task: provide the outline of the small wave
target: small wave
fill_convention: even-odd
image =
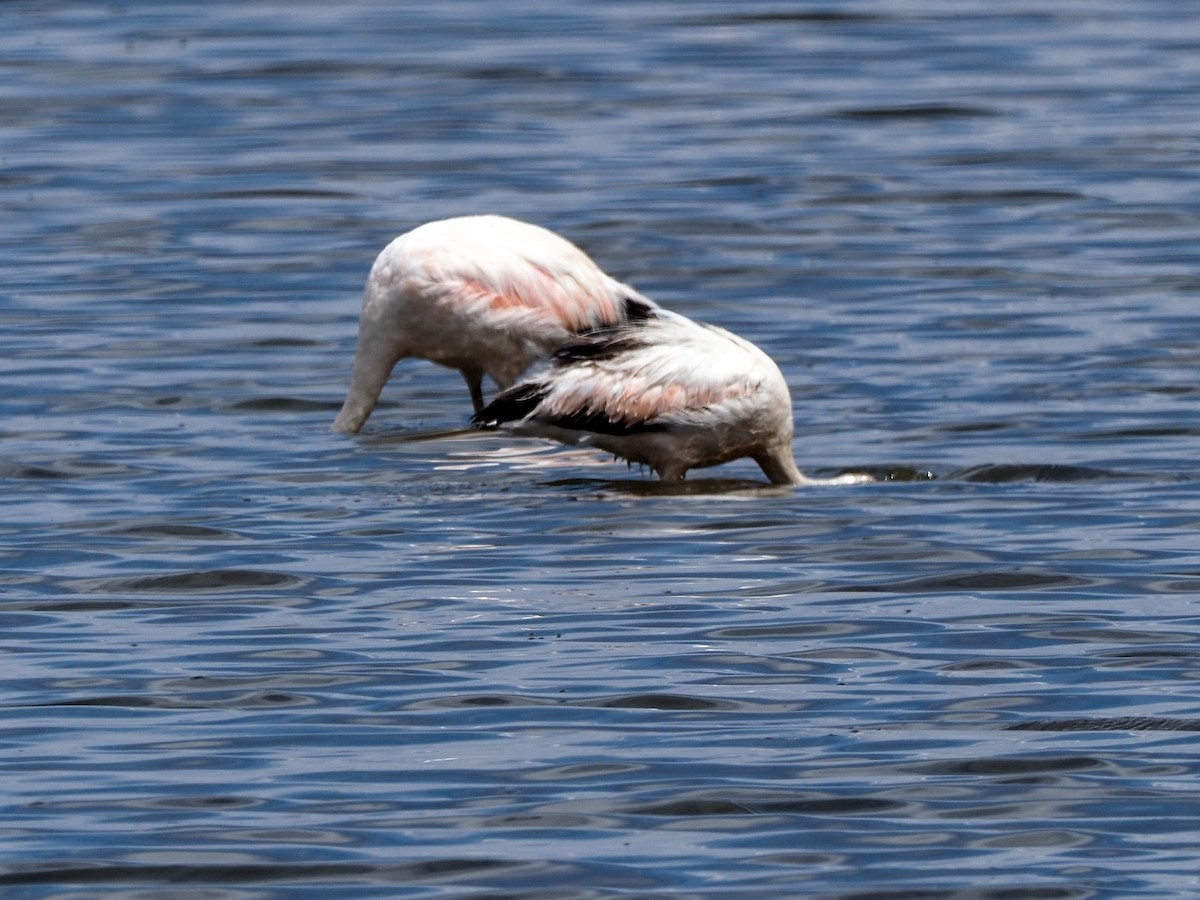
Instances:
[[[669,694],[635,694],[588,702],[584,705],[618,709],[641,709],[678,711],[683,710],[710,710],[735,708],[736,705],[726,701],[717,701],[692,696]]]
[[[1095,579],[1052,573],[1016,570],[1012,571],[991,571],[960,573],[921,578],[904,581],[862,585],[838,585],[830,589],[842,592],[861,592],[912,593],[954,591],[980,592],[986,591],[1024,590],[1093,586],[1102,582]]]
[[[1029,721],[1006,726],[1004,730],[1066,732],[1067,731],[1200,731],[1200,719],[1132,716],[1128,717],[1100,718],[1082,718]]]
[[[207,540],[223,540],[234,539],[238,537],[235,533],[221,529],[178,522],[163,522],[159,523],[129,524],[119,524],[100,529],[101,533],[142,538],[174,540],[180,538],[191,538]]]
[[[965,774],[1010,777],[1020,777],[1039,774],[1070,772],[1102,768],[1107,764],[1097,759],[1086,756],[1035,756],[1016,758],[987,758],[946,761],[917,766],[913,770],[929,775],[960,775]]]
[[[748,799],[708,798],[701,797],[672,800],[631,809],[632,814],[665,817],[694,817],[784,814],[789,815],[834,816],[874,815],[899,809],[905,805],[899,801],[874,798],[846,797],[752,798]]]
[[[990,117],[999,114],[997,110],[985,106],[947,103],[929,103],[925,104],[907,104],[892,106],[880,106],[849,108],[834,113],[839,118],[857,120],[917,120]]]
[[[335,410],[340,407],[338,403],[287,397],[265,397],[241,401],[231,404],[229,408],[236,411],[263,412],[315,412]]]
[[[1027,481],[1061,483],[1101,480],[1110,480],[1123,477],[1120,473],[1090,467],[1060,464],[984,464],[949,472],[944,478],[948,480],[995,484]]]
[[[271,571],[236,569],[218,569],[189,571],[164,575],[141,576],[107,580],[97,587],[102,590],[110,592],[129,591],[169,591],[192,592],[233,591],[251,588],[289,588],[303,585],[307,580],[300,577]]]
[[[75,885],[152,884],[253,884],[326,882],[330,884],[367,882],[394,883],[431,880],[439,882],[451,882],[460,877],[523,867],[527,864],[485,859],[454,858],[395,864],[345,863],[225,863],[209,865],[163,864],[130,865],[122,864],[67,865],[52,867],[37,865],[13,865],[0,873],[0,886],[67,884]]]

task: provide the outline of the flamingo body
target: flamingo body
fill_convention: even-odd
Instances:
[[[778,366],[757,346],[723,329],[701,324],[659,308],[645,310],[641,320],[588,333],[560,348],[543,369],[498,395],[473,421],[486,429],[508,424],[519,433],[551,438],[565,443],[593,445],[626,460],[647,465],[665,481],[680,481],[689,469],[713,466],[746,456],[755,460],[772,484],[816,484],[798,470],[792,452],[793,422],[790,393]],[[840,484],[871,479],[855,475],[831,480]]]
[[[377,256],[365,285],[351,386],[332,428],[338,431],[357,433],[370,415],[396,362],[413,355],[460,371],[467,383],[476,413],[483,409],[482,380],[485,373],[502,388],[510,386],[526,368],[581,332],[626,321],[630,305],[645,309],[654,305],[631,288],[608,276],[578,247],[544,228],[504,217],[487,215],[452,218],[428,223],[396,238]]]

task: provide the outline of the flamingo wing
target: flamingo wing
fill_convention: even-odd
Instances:
[[[763,380],[778,369],[756,348],[726,331],[656,309],[644,322],[604,329],[585,335],[557,351],[545,371],[502,393],[475,421],[486,428],[509,422],[524,421],[573,430],[616,435],[642,433],[686,425],[703,426],[733,414],[739,403],[752,401]],[[762,370],[763,359],[769,368]]]
[[[410,276],[418,278],[428,292],[469,307],[476,316],[494,320],[501,328],[515,320],[539,319],[544,326],[571,334],[624,320],[626,298],[643,299],[631,288],[606,275],[580,248],[550,231],[531,224],[493,216],[477,216],[437,223],[439,229],[422,228],[411,233],[405,250]],[[455,236],[451,242],[440,233],[451,228]]]

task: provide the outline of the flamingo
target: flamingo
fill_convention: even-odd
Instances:
[[[689,469],[713,466],[748,456],[755,461],[771,483],[796,485],[861,483],[873,480],[869,475],[848,474],[829,479],[810,479],[799,471],[792,453],[793,421],[789,388],[776,363],[756,345],[719,327],[699,323],[657,307],[646,307],[627,323],[596,330],[564,345],[538,370],[496,396],[473,420],[477,427],[488,429],[508,425],[517,433],[550,438],[568,444],[592,445],[627,461],[647,465],[665,482],[681,482]]]
[[[502,388],[510,386],[526,368],[579,333],[626,320],[629,307],[647,308],[655,305],[632,288],[608,276],[580,248],[542,227],[501,216],[481,214],[429,222],[395,238],[378,254],[365,285],[351,385],[332,429],[356,434],[371,413],[396,362],[414,355],[460,371],[468,386],[476,414],[483,409],[482,379],[485,373]]]

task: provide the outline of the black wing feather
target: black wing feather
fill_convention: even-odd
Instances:
[[[668,429],[667,425],[660,423],[650,423],[642,421],[614,421],[600,412],[575,411],[571,413],[554,417],[538,418],[539,422],[565,429],[591,433],[623,436],[664,431]]]
[[[561,368],[576,362],[612,359],[627,351],[643,347],[644,343],[637,334],[618,326],[589,332],[570,341],[553,353],[551,358],[555,367]]]
[[[633,323],[643,322],[655,317],[656,305],[652,302],[643,297],[630,295],[624,298],[624,302],[627,321]]]
[[[523,419],[541,403],[549,391],[548,385],[538,382],[528,382],[516,385],[498,394],[479,412],[472,416],[472,424],[479,429],[494,429],[506,423]]]
[[[578,335],[553,353],[550,359],[550,367],[560,369],[581,362],[613,359],[624,353],[646,346],[645,338],[639,333],[639,324],[656,317],[657,307],[650,301],[632,295],[624,298],[628,322],[617,325],[602,326]],[[550,384],[535,380],[518,384],[501,392],[482,410],[471,418],[474,426],[484,429],[495,429],[505,424],[520,421],[532,414],[550,392]],[[666,430],[666,425],[641,422],[614,421],[602,413],[581,410],[555,417],[539,416],[537,422],[565,429],[612,435],[628,435]]]

